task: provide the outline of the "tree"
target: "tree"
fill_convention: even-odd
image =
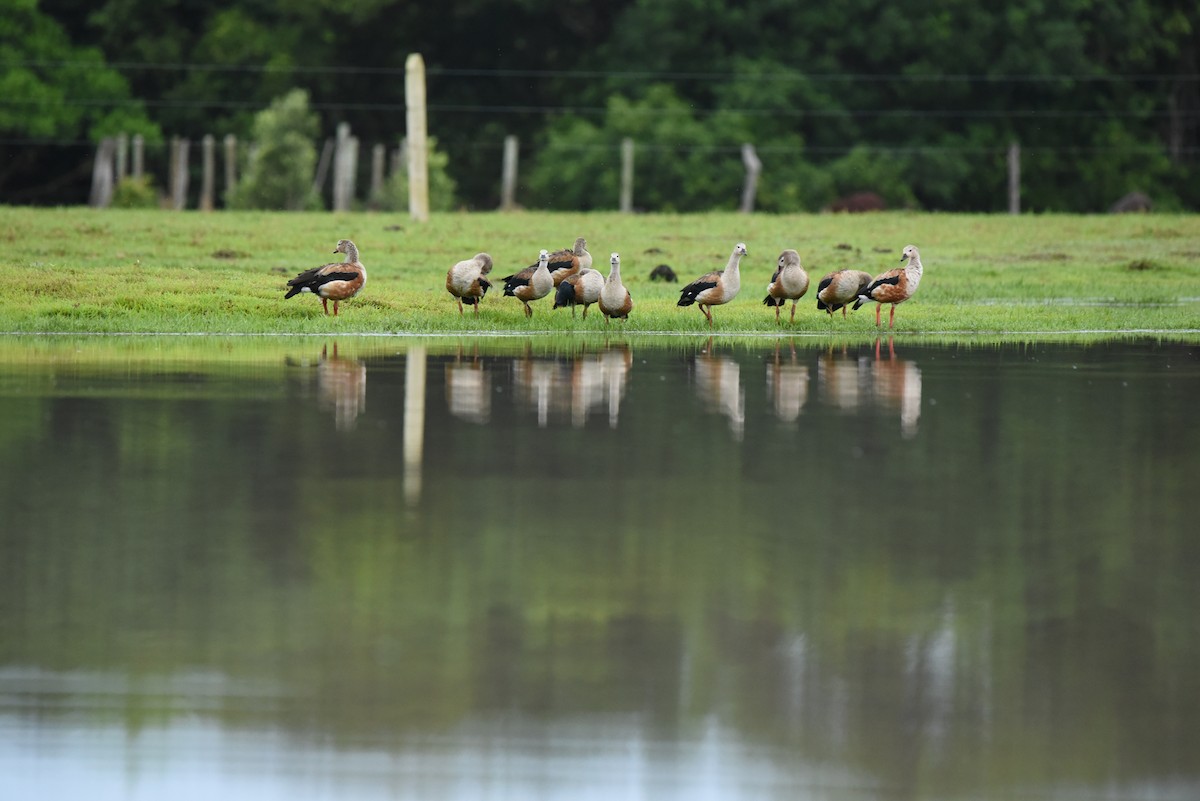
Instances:
[[[290,91],[256,116],[254,126],[256,153],[250,160],[244,176],[228,204],[233,208],[244,208],[294,210],[318,209],[322,204],[312,185],[317,156],[313,141],[319,126],[318,116],[309,110],[307,93],[299,89]]]

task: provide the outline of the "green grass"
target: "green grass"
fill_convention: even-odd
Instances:
[[[96,333],[425,334],[549,333],[566,337],[605,330],[597,308],[583,322],[564,310],[552,311],[550,297],[536,302],[533,320],[525,320],[520,303],[494,289],[483,302],[479,317],[460,316],[443,283],[448,266],[481,250],[492,253],[497,279],[535,261],[538,249],[567,247],[577,235],[587,236],[596,267],[607,273],[608,253],[617,251],[636,306],[624,332],[706,335],[710,332],[697,309],[675,307],[679,286],[650,283],[647,275],[656,264],[669,263],[684,282],[724,264],[735,242],[746,241],[742,293],[733,303],[714,309],[716,335],[779,334],[772,311],[760,303],[780,250],[797,248],[814,282],[786,333],[838,338],[875,335],[873,305],[832,320],[815,309],[815,281],[831,270],[854,266],[875,274],[899,265],[901,248],[910,243],[920,246],[926,270],[918,295],[897,309],[896,333],[933,335],[1167,331],[1190,335],[1200,331],[1200,217],[1194,215],[1002,216],[895,213],[860,215],[622,215],[614,213],[446,213],[421,226],[398,214],[325,214],[1,208],[0,233],[5,245],[0,264],[0,332]],[[325,317],[313,296],[283,300],[285,280],[305,269],[334,259],[333,245],[344,236],[357,242],[371,278],[360,297],[343,304],[339,318]]]

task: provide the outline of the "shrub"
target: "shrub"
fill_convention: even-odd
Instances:
[[[318,127],[317,115],[309,111],[307,92],[294,89],[257,114],[253,125],[256,153],[249,161],[242,179],[227,202],[231,208],[250,209],[312,210],[323,207],[320,198],[312,186],[317,154],[314,142]]]
[[[138,209],[157,208],[159,204],[158,192],[153,185],[153,177],[148,174],[140,178],[127,177],[120,180],[115,186],[111,204],[115,208],[134,208]]]

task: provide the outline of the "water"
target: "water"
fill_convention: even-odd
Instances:
[[[843,346],[668,339],[630,344],[454,340],[7,339],[0,357],[0,797],[119,799],[821,799],[1200,798],[1200,546],[1194,512],[1200,454],[1200,349],[1150,340],[1098,345],[925,345],[904,340]]]

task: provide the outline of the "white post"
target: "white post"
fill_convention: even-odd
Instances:
[[[405,88],[407,133],[409,157],[408,166],[410,216],[421,223],[429,219],[426,94],[425,67],[422,55],[414,53],[407,57],[405,67],[406,73]]]
[[[202,182],[199,207],[202,211],[212,211],[214,207],[215,175],[215,138],[210,134],[206,134],[202,140]]]
[[[132,177],[136,179],[141,179],[144,174],[144,138],[142,134],[137,134],[133,137],[132,144]]]
[[[621,162],[619,208],[621,212],[632,212],[633,182],[634,143],[632,139],[627,137],[622,140],[621,147]]]
[[[342,121],[337,127],[336,142],[334,160],[333,199],[332,207],[334,211],[349,211],[353,194],[353,161],[350,127],[348,123]]]
[[[98,208],[106,208],[111,204],[114,186],[114,158],[115,140],[110,137],[105,137],[100,142],[97,148],[93,168],[92,185],[88,205]]]
[[[128,160],[129,138],[127,134],[123,133],[116,136],[116,179],[118,182],[126,178],[128,173]]]
[[[743,213],[749,213],[753,211],[756,195],[758,179],[762,169],[762,162],[757,156],[755,148],[752,144],[746,143],[742,145],[742,158],[746,171],[745,181],[739,210]]]
[[[1009,147],[1007,156],[1008,166],[1008,202],[1010,214],[1020,214],[1020,147],[1018,142],[1012,142]]]
[[[237,140],[234,134],[227,134],[224,138],[224,185],[225,191],[224,196],[226,205],[228,205],[236,189],[237,179]]]
[[[370,207],[375,209],[379,207],[383,193],[386,147],[382,144],[375,144],[372,149],[371,178],[369,200]]]
[[[515,195],[517,176],[519,149],[518,138],[514,135],[505,136],[503,151],[501,199],[500,209],[506,211],[515,209]]]

